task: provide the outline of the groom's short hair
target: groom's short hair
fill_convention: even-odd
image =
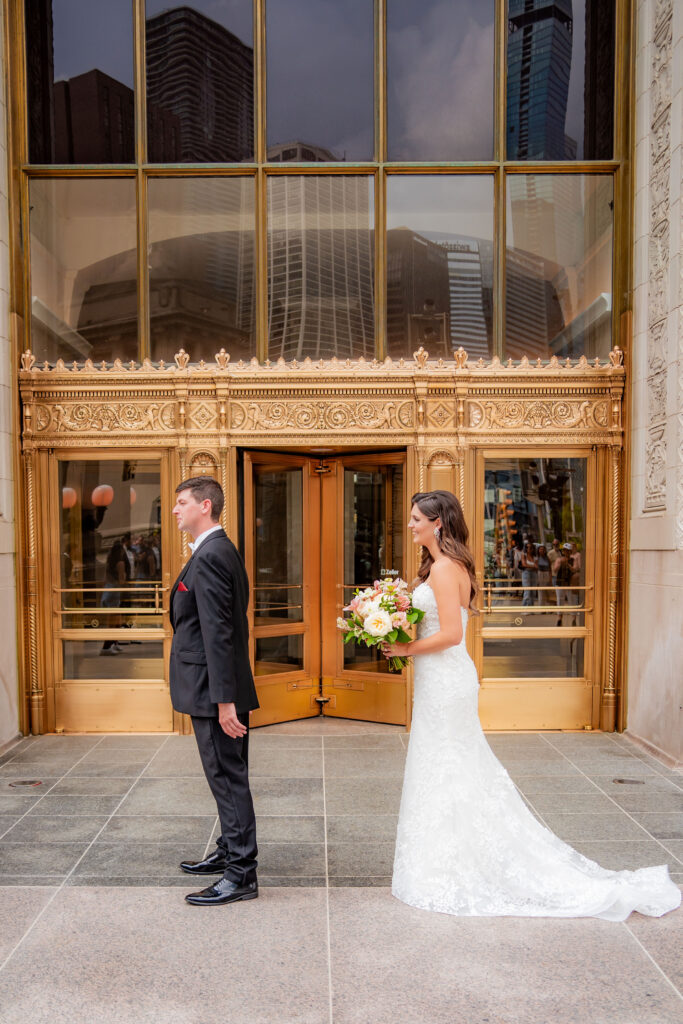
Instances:
[[[177,494],[185,490],[190,490],[196,502],[199,503],[207,499],[211,502],[211,517],[214,522],[219,522],[225,502],[223,489],[217,480],[209,476],[202,475],[189,478],[178,485],[175,492]]]

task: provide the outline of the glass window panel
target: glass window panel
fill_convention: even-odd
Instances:
[[[471,358],[488,357],[492,349],[493,315],[493,180],[491,176],[431,175],[392,175],[387,180],[387,351],[392,358],[412,358],[412,354],[421,344],[433,358],[450,358],[454,349],[462,345]]]
[[[586,460],[581,458],[509,458],[485,461],[484,527],[484,626],[583,626],[585,617],[577,610],[587,605],[585,565]]]
[[[93,626],[96,619],[100,628],[118,628],[132,624],[144,627],[161,624],[153,616],[160,603],[162,553],[161,530],[160,464],[154,461],[128,460],[75,460],[59,462],[61,505],[61,570],[62,608],[79,612],[85,621],[79,622],[75,616],[65,617],[64,626]]]
[[[344,604],[348,604],[357,588],[367,586],[387,575],[404,578],[403,546],[404,540],[404,469],[402,465],[370,465],[349,467],[344,469]],[[388,662],[377,649],[349,644],[344,646],[344,670],[388,672]]]
[[[60,357],[67,361],[133,359],[138,355],[137,316],[136,182],[131,179],[33,179],[30,183],[31,343],[36,359],[54,361]]]
[[[270,624],[282,620],[299,622],[303,620],[303,481],[301,468],[275,469],[254,465],[254,556],[255,578],[253,582],[254,622],[256,626]]]
[[[374,202],[373,179],[365,176],[288,176],[268,179],[268,278],[269,300],[269,359],[301,359],[374,357]]]
[[[594,357],[607,358],[612,343],[613,178],[605,175],[509,175],[507,179],[505,355],[517,359],[526,354],[530,359]]]
[[[261,676],[303,670],[303,637],[299,634],[290,636],[257,638],[255,654],[255,674],[257,678]]]
[[[491,0],[448,0],[387,0],[387,91],[388,159],[398,161],[480,161],[493,159],[494,63],[494,35],[495,3]]]
[[[143,641],[129,642],[109,640],[86,641],[66,640],[63,643],[63,677],[67,680],[91,679],[96,680],[118,679],[125,680],[164,680],[163,645],[161,641]]]
[[[236,162],[253,160],[254,80],[253,51],[253,13],[251,0],[192,0],[181,5],[169,6],[167,0],[146,0],[146,60],[148,153],[150,162]]]
[[[507,81],[507,158],[514,160],[572,160],[611,159],[613,152],[614,42],[615,13],[614,0],[508,0]]]
[[[483,678],[509,678],[513,679],[530,678],[584,678],[584,640],[580,638],[540,638],[516,637],[512,639],[484,639]]]
[[[128,0],[25,0],[29,159],[33,163],[92,164],[133,162],[135,145],[132,4]]]
[[[147,595],[137,588],[132,596],[136,604],[133,608],[123,603],[131,595],[122,595],[122,607],[110,607],[102,606],[83,613],[62,613],[62,629],[106,629],[123,627],[140,629],[163,628],[162,612],[156,613],[154,603],[154,587],[147,603]],[[63,605],[74,599],[69,595],[63,595]],[[160,583],[157,588],[159,595],[159,606],[161,606],[162,593]]]
[[[195,361],[203,358],[213,361],[214,354],[224,346],[234,361],[255,356],[254,321],[254,183],[252,178],[228,177],[224,178],[150,178],[148,186],[151,358],[169,361],[182,346]]]
[[[373,64],[374,10],[371,0],[273,0],[266,3],[267,73],[267,140],[269,160],[306,162],[372,160],[374,151]]]

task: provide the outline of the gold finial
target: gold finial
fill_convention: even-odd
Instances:
[[[183,370],[187,368],[190,358],[188,353],[182,347],[174,356],[174,360],[178,369]]]
[[[413,357],[417,364],[420,369],[424,369],[427,363],[429,357],[429,353],[421,345],[418,350],[413,353]]]
[[[230,356],[223,347],[219,352],[215,354],[215,360],[217,364],[220,369],[227,369],[228,364],[230,360]]]
[[[21,356],[21,367],[22,371],[31,371],[35,365],[36,359],[30,349],[27,349]]]
[[[461,346],[453,352],[453,356],[457,370],[463,370],[468,362],[468,355],[465,349]]]
[[[609,354],[609,358],[610,362],[613,367],[618,367],[623,365],[624,357],[623,351],[619,347],[618,345],[614,345],[616,346],[611,350]]]

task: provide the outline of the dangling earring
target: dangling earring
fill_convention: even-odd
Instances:
[[[439,527],[437,527],[439,526],[435,527],[433,532],[436,539],[437,543],[440,543],[441,533],[441,531]]]

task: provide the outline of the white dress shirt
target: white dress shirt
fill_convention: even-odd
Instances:
[[[211,534],[219,530],[223,530],[221,524],[216,524],[199,535],[194,542],[190,542],[188,546],[191,550],[193,554],[195,553],[201,543]]]

